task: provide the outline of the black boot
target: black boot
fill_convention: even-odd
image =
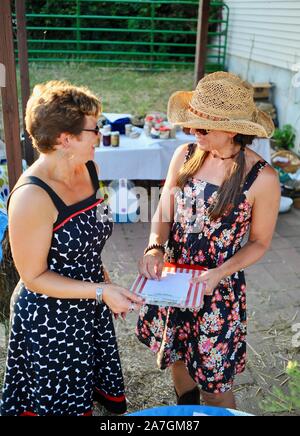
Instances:
[[[200,391],[198,387],[197,386],[191,390],[186,392],[180,396],[177,393],[175,388],[174,387],[177,399],[177,405],[200,405]]]

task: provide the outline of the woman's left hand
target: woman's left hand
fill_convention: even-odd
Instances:
[[[210,269],[202,273],[201,276],[193,278],[189,282],[193,284],[202,283],[204,284],[204,295],[212,295],[214,290],[218,285],[223,277],[222,276],[218,268],[214,268],[216,269]]]

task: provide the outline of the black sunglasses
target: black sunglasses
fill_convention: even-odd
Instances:
[[[204,136],[211,132],[211,130],[205,129],[195,129],[196,132],[202,134],[200,135],[204,135]]]
[[[89,131],[94,132],[97,136],[100,132],[100,128],[98,125],[93,129],[82,129],[82,131]]]

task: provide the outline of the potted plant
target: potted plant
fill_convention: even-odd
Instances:
[[[290,150],[294,148],[295,142],[296,134],[295,130],[293,126],[289,124],[285,124],[280,130],[280,128],[276,128],[272,138],[272,142],[276,149],[281,149]]]
[[[272,155],[272,163],[275,168],[283,170],[286,173],[294,173],[298,171],[300,167],[300,159],[298,155],[292,150],[295,144],[296,132],[293,126],[289,124],[285,124],[281,129],[276,127],[274,134],[272,138],[272,146],[277,150]]]

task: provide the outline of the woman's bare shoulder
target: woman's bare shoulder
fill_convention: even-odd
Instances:
[[[182,166],[184,164],[185,158],[188,152],[188,150],[189,144],[183,144],[176,148],[176,149],[172,157],[170,165],[170,169],[178,171]]]
[[[174,153],[174,158],[175,156],[179,158],[185,157],[188,152],[188,151],[190,144],[191,143],[185,143],[176,148],[175,152]]]
[[[254,151],[248,148],[247,149],[246,156],[246,160],[247,172],[253,168],[258,162],[265,162],[268,164],[264,167],[264,171],[260,172],[270,176],[274,176],[278,177],[276,170],[258,154]]]
[[[253,166],[259,161],[263,161],[264,159],[257,153],[253,150],[247,147],[246,150],[246,160],[247,166]]]
[[[254,182],[252,186],[250,191],[251,191],[255,198],[259,197],[270,196],[268,195],[274,196],[278,196],[280,193],[280,188],[279,177],[277,172],[272,166],[267,163],[262,169],[259,173]],[[253,152],[253,160],[250,161],[250,171],[259,161],[266,162],[257,153]]]
[[[34,176],[42,179],[40,172],[30,167],[22,174],[13,189],[13,192],[10,198],[9,209],[9,214],[26,214],[31,216],[35,214],[42,216],[45,211],[54,221],[56,210],[52,201],[48,193],[39,186],[28,182],[28,177]]]
[[[191,146],[195,146],[195,145],[190,143],[186,143],[181,145],[175,150],[175,151],[171,162],[175,164],[177,166],[182,167],[186,159],[188,153]]]
[[[47,192],[43,189],[36,185],[32,184],[23,184],[21,182],[17,187],[17,184],[10,198],[10,205],[9,209],[11,213],[12,210],[21,210],[26,211],[36,209],[40,213],[44,208],[56,210],[54,209],[53,204]]]

